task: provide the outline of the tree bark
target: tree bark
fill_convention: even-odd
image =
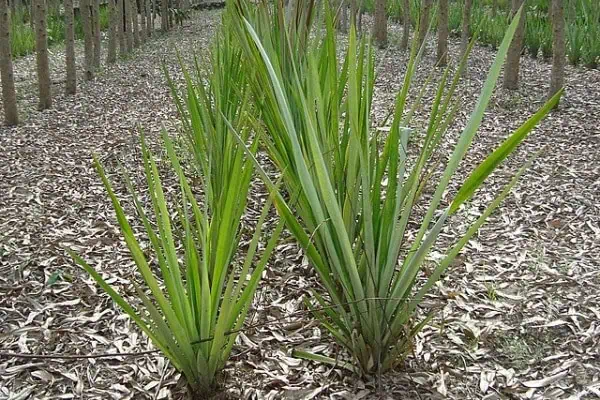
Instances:
[[[161,29],[163,32],[167,32],[169,28],[168,29],[169,25],[168,4],[168,0],[161,0],[161,11],[160,9],[161,17]]]
[[[116,13],[116,20],[117,28],[116,26],[119,48],[119,54],[122,58],[127,54],[126,33],[124,29],[125,25],[125,17],[124,4],[123,0],[115,0],[117,8]]]
[[[52,103],[51,94],[51,86],[49,66],[47,42],[47,24],[46,19],[47,13],[45,0],[33,0],[36,34],[36,57],[38,81],[39,97],[38,109],[43,110],[51,107]]]
[[[45,0],[33,0],[33,6],[35,10],[34,14],[35,18],[35,47],[38,81],[39,99],[38,108],[40,111],[52,107],[52,94],[50,91],[50,67],[48,61],[48,30],[46,22],[46,4]]]
[[[116,62],[116,50],[118,38],[117,25],[118,27],[118,19],[117,6],[114,0],[108,0],[109,12],[109,37],[108,44],[107,63],[111,64]]]
[[[410,15],[410,0],[403,0],[403,32],[401,42],[401,50],[408,50],[409,40],[409,36],[411,24]]]
[[[11,2],[10,0],[10,15],[12,16],[16,15],[17,6],[17,2],[16,0],[12,0]],[[4,25],[7,26],[9,25]],[[1,8],[1,4],[0,6]]]
[[[504,71],[503,87],[510,90],[514,90],[518,88],[519,76],[520,58],[523,46],[525,14],[525,9],[524,7],[515,34],[508,51]],[[511,17],[514,17],[517,13],[520,7],[524,4],[524,0],[512,0]]]
[[[472,10],[473,0],[465,0],[464,3],[462,18],[461,43],[461,58],[464,57],[468,47],[470,36],[471,8]]]
[[[76,94],[76,65],[75,60],[74,37],[74,15],[73,0],[64,0],[65,31],[66,62],[66,94]]]
[[[497,11],[497,0],[492,0],[492,6],[491,15],[492,17],[496,17]]]
[[[11,42],[10,31],[10,18],[8,12],[8,4],[7,0],[0,0],[0,78],[2,86],[2,99],[4,111],[4,117],[6,125],[17,125],[19,121],[13,71]]]
[[[429,26],[430,16],[430,11],[432,7],[432,0],[422,0],[422,7],[419,24],[419,29],[418,36],[419,34],[419,39],[418,43],[420,48],[422,46],[425,40]]]
[[[130,52],[133,50],[134,42],[133,30],[132,21],[131,15],[133,11],[131,5],[131,0],[123,0],[124,2],[125,17],[124,19],[125,23],[124,28],[126,32],[126,37],[127,51]]]
[[[564,4],[563,0],[552,0],[551,8],[553,31],[553,55],[551,79],[549,97],[551,97],[557,93],[564,85],[564,75],[566,51],[565,32],[564,9]]]
[[[344,0],[342,0],[340,4],[341,5],[340,20],[338,27],[341,32],[346,33],[348,32],[348,8]]]
[[[448,0],[439,0],[438,38],[437,47],[437,61],[438,65],[443,66],[447,65],[448,55],[448,37],[449,33],[448,8]]]
[[[143,43],[146,41],[147,35],[147,30],[146,17],[145,19],[146,13],[146,1],[144,0],[140,0],[139,6],[140,26],[140,33],[139,31],[140,38],[140,42]]]
[[[358,5],[358,1],[356,0],[350,0],[350,25],[355,27],[356,30],[357,23]]]
[[[152,5],[152,1],[150,0],[144,0],[146,4],[145,14],[147,29],[147,36],[149,39],[152,35],[153,31],[153,26],[152,11],[151,9]]]
[[[133,28],[133,33],[134,45],[135,47],[139,47],[140,43],[139,22],[139,15],[138,11],[137,0],[130,0],[131,2],[131,10],[132,8],[131,16],[131,20]]]
[[[375,6],[374,29],[374,36],[377,44],[381,49],[387,45],[387,19],[386,0],[375,0]]]
[[[80,0],[80,12],[84,36],[84,48],[85,70],[85,80],[92,80],[94,76],[94,46],[91,10],[90,0]]]
[[[101,38],[100,15],[100,9],[99,4],[100,0],[91,0],[91,8],[93,36],[94,50],[94,64],[95,68],[99,68],[101,63]]]

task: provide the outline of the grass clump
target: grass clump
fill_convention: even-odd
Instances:
[[[247,92],[248,71],[240,61],[241,51],[224,27],[212,50],[210,70],[204,73],[197,62],[191,72],[184,68],[186,84],[181,92],[171,83],[182,118],[185,139],[195,162],[193,166],[201,184],[201,196],[191,186],[171,140],[165,132],[163,138],[168,160],[169,171],[179,183],[179,191],[173,200],[167,197],[155,158],[142,140],[142,149],[150,213],[145,212],[145,206],[127,174],[125,180],[143,228],[144,239],[151,243],[145,250],[133,230],[102,166],[95,160],[95,165],[112,202],[122,234],[142,280],[142,284],[135,283],[138,302],[129,302],[108,285],[102,274],[73,252],[75,259],[129,316],[185,377],[192,398],[203,398],[215,390],[218,375],[226,362],[252,303],[254,293],[283,227],[282,222],[271,232],[269,240],[264,240],[264,226],[271,204],[270,200],[266,201],[249,243],[240,254],[242,234],[241,223],[246,207],[254,166],[246,151],[255,154],[258,142],[252,138],[248,115],[250,111]],[[239,144],[229,129],[234,129],[250,150]]]
[[[414,45],[402,88],[397,96],[386,135],[376,129],[371,119],[375,74],[373,49],[366,39],[359,40],[354,29],[350,30],[349,43],[340,64],[337,57],[338,48],[332,14],[325,12],[326,31],[311,36],[315,3],[309,0],[291,4],[286,10],[281,3],[274,8],[239,3],[235,31],[249,64],[254,66],[251,83],[261,140],[271,160],[281,173],[286,194],[281,193],[256,161],[258,171],[270,190],[279,214],[304,250],[320,279],[323,291],[314,290],[315,304],[309,303],[322,324],[351,357],[341,363],[357,373],[378,374],[392,368],[410,354],[414,337],[428,321],[431,314],[423,316],[417,311],[426,295],[464,246],[509,192],[527,165],[514,172],[514,177],[461,237],[457,237],[445,256],[424,281],[418,282],[419,273],[444,226],[471,197],[489,174],[506,158],[558,101],[560,93],[512,134],[472,172],[450,199],[443,199],[456,169],[468,150],[485,112],[517,24],[514,20],[502,42],[477,104],[438,181],[432,179],[436,153],[458,109],[454,96],[465,59],[453,78],[446,69],[431,106],[432,111],[424,131],[416,133],[412,127],[414,112],[421,102],[408,106],[408,92],[421,55]],[[426,201],[426,214],[420,217],[419,230],[408,236],[408,224],[416,215],[416,204]],[[295,356],[341,365],[339,361],[297,349]],[[423,197],[425,184],[436,189],[427,202]]]

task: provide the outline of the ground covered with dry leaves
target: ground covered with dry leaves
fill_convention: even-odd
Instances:
[[[414,352],[401,367],[377,381],[357,379],[345,371],[290,357],[291,348],[300,347],[331,356],[343,355],[326,334],[303,310],[303,302],[316,278],[292,240],[282,241],[259,289],[249,323],[266,323],[243,333],[223,379],[224,392],[231,398],[276,399],[554,399],[592,399],[600,396],[600,72],[568,68],[567,94],[559,110],[548,117],[459,217],[453,219],[443,235],[448,241],[476,216],[510,174],[531,152],[547,147],[514,192],[465,251],[428,298],[424,308],[439,308],[432,323],[419,335]],[[194,49],[202,57],[219,20],[219,11],[199,12],[182,29],[152,40],[129,59],[104,70],[93,82],[81,83],[77,96],[63,96],[62,49],[51,49],[55,107],[43,112],[35,111],[34,59],[26,58],[16,61],[17,90],[25,121],[17,128],[0,128],[0,352],[34,354],[89,354],[137,352],[153,349],[149,342],[63,251],[67,245],[83,253],[124,295],[133,293],[131,281],[135,269],[120,238],[111,206],[91,165],[91,154],[96,152],[114,177],[121,162],[139,182],[142,176],[137,133],[141,127],[156,148],[160,128],[177,131],[177,116],[160,68],[162,59],[177,74],[174,50],[177,46],[188,58]],[[178,375],[159,353],[135,357],[119,356],[95,359],[32,359],[0,355],[0,399],[179,399]],[[513,93],[497,92],[457,182],[491,149],[541,105],[548,86],[550,65],[523,57],[521,89]],[[407,56],[397,50],[400,28],[392,27],[390,48],[379,53],[379,72],[375,118],[385,115],[402,80]],[[449,141],[459,132],[472,109],[493,55],[490,49],[476,47],[459,94],[464,105]],[[417,79],[422,82],[433,69],[433,42]],[[446,246],[443,239],[430,258],[433,263]],[[250,207],[257,210],[261,191],[258,187]],[[451,45],[451,54],[458,54],[457,45]],[[418,112],[427,116],[426,106]]]

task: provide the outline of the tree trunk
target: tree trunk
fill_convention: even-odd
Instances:
[[[164,33],[168,31],[169,22],[168,7],[168,0],[161,0],[161,8],[160,12],[161,16],[161,29]]]
[[[496,17],[497,11],[497,0],[492,0],[492,6],[491,15],[493,18]]]
[[[340,22],[338,26],[339,30],[344,33],[348,33],[348,8],[344,0],[342,0],[341,5]]]
[[[30,0],[29,7],[29,13],[30,11],[29,20],[30,26],[33,32],[34,30],[35,32],[35,25],[34,18],[35,20],[34,14],[35,16],[34,4],[34,0]]]
[[[35,12],[34,10],[36,33],[36,58],[38,79],[39,99],[38,109],[43,110],[51,107],[52,102],[51,95],[51,86],[49,66],[47,42],[47,32],[46,13],[47,15],[45,0],[33,0]]]
[[[19,120],[18,115],[17,104],[12,62],[12,56],[10,32],[10,20],[8,12],[8,5],[7,0],[0,0],[0,78],[2,86],[2,99],[4,110],[4,117],[6,125],[17,125]]]
[[[133,28],[133,33],[134,45],[135,47],[139,47],[140,43],[139,24],[138,11],[137,0],[130,0],[131,2],[131,20]]]
[[[12,16],[16,15],[17,11],[18,10],[20,5],[19,4],[17,0],[14,0],[10,1],[10,15]]]
[[[93,34],[91,13],[90,0],[80,0],[80,12],[84,36],[84,48],[85,70],[85,80],[91,80],[94,76],[94,51]]]
[[[145,16],[146,20],[147,30],[147,36],[149,39],[152,35],[153,31],[153,27],[152,10],[151,11],[152,4],[151,0],[144,0],[146,4],[145,12],[146,12]]]
[[[126,37],[127,51],[130,52],[133,50],[134,42],[133,29],[132,24],[132,20],[131,15],[133,11],[131,5],[131,0],[124,0],[124,6],[125,13],[124,24],[125,22],[124,28],[126,33]]]
[[[140,42],[144,43],[146,41],[147,35],[147,30],[146,17],[145,19],[146,13],[145,9],[146,7],[146,1],[144,0],[140,0],[139,6],[140,26]]]
[[[117,25],[118,27],[118,19],[117,6],[114,0],[108,0],[109,12],[109,37],[108,46],[107,63],[111,64],[116,62],[116,50],[118,38]]]
[[[448,36],[449,32],[448,9],[448,0],[439,0],[438,38],[437,47],[437,61],[438,65],[443,66],[447,65],[448,55]]]
[[[124,28],[124,21],[125,17],[124,8],[124,4],[123,0],[114,0],[116,4],[116,31],[118,39],[119,49],[119,55],[123,57],[127,54],[126,38]]]
[[[411,24],[410,15],[410,0],[403,0],[403,31],[401,43],[401,50],[408,50],[409,40],[409,36]]]
[[[503,88],[513,90],[518,89],[520,58],[523,46],[524,27],[525,17],[525,9],[524,7],[514,37],[508,50],[504,72]],[[524,0],[512,0],[511,17],[515,16],[522,4],[524,4]]]
[[[419,24],[419,31],[418,33],[419,37],[419,41],[418,43],[420,48],[424,42],[429,28],[430,20],[430,11],[432,7],[432,0],[422,0],[422,7]]]
[[[76,94],[76,65],[75,60],[74,37],[74,15],[73,0],[64,0],[65,31],[66,62],[66,94]]]
[[[461,43],[461,58],[464,57],[468,47],[470,36],[471,8],[472,10],[473,0],[465,0],[464,3],[462,18]]]
[[[559,91],[564,85],[564,73],[566,52],[565,35],[564,6],[563,0],[552,0],[551,9],[552,14],[553,36],[553,55],[551,81],[549,96],[550,98]]]
[[[375,6],[374,29],[374,36],[377,44],[381,49],[387,45],[387,19],[386,0],[375,0]]]
[[[93,36],[94,50],[94,64],[95,68],[99,68],[101,63],[101,38],[100,15],[100,9],[99,4],[100,0],[91,0],[91,8]]]

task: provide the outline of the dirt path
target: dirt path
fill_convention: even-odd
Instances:
[[[569,70],[568,93],[561,109],[541,125],[514,158],[494,178],[461,216],[472,220],[505,180],[507,173],[538,148],[548,146],[519,187],[460,259],[427,301],[444,307],[419,337],[414,355],[403,368],[383,379],[381,398],[399,399],[448,397],[457,399],[534,398],[593,398],[600,390],[600,71]],[[131,293],[132,264],[119,237],[110,205],[91,166],[91,154],[95,151],[113,174],[119,161],[138,179],[141,175],[136,130],[141,126],[153,142],[163,125],[172,130],[176,116],[159,64],[164,58],[175,73],[174,49],[204,49],[218,22],[218,11],[202,12],[185,29],[153,40],[131,58],[103,71],[94,82],[82,83],[75,97],[62,96],[62,82],[55,85],[55,108],[36,112],[31,59],[18,60],[15,68],[24,123],[16,128],[0,128],[0,352],[80,354],[141,351],[150,348],[146,340],[64,253],[64,245],[85,253],[125,295]],[[227,370],[225,386],[232,398],[293,399],[309,398],[354,399],[378,398],[372,381],[361,381],[338,370],[289,358],[289,351],[296,345],[331,355],[338,351],[322,330],[308,319],[291,318],[286,322],[246,332]],[[178,376],[159,355],[95,360],[32,360],[0,357],[0,398],[168,399],[176,394]],[[524,57],[521,89],[517,93],[496,95],[461,175],[539,106],[547,88],[549,66]],[[267,320],[299,310],[315,279],[293,243],[282,242],[255,303],[256,320]],[[394,26],[391,34],[392,48],[378,55],[381,61],[375,117],[382,115],[399,87],[406,58],[393,47],[401,32]],[[486,48],[476,48],[460,97],[464,104],[452,134],[457,134],[474,103],[493,53]],[[52,53],[53,81],[61,82],[62,55],[56,50]],[[455,217],[445,233],[447,238],[464,228],[464,220]],[[419,79],[433,69],[433,43]],[[432,255],[432,263],[443,250],[446,239]]]

